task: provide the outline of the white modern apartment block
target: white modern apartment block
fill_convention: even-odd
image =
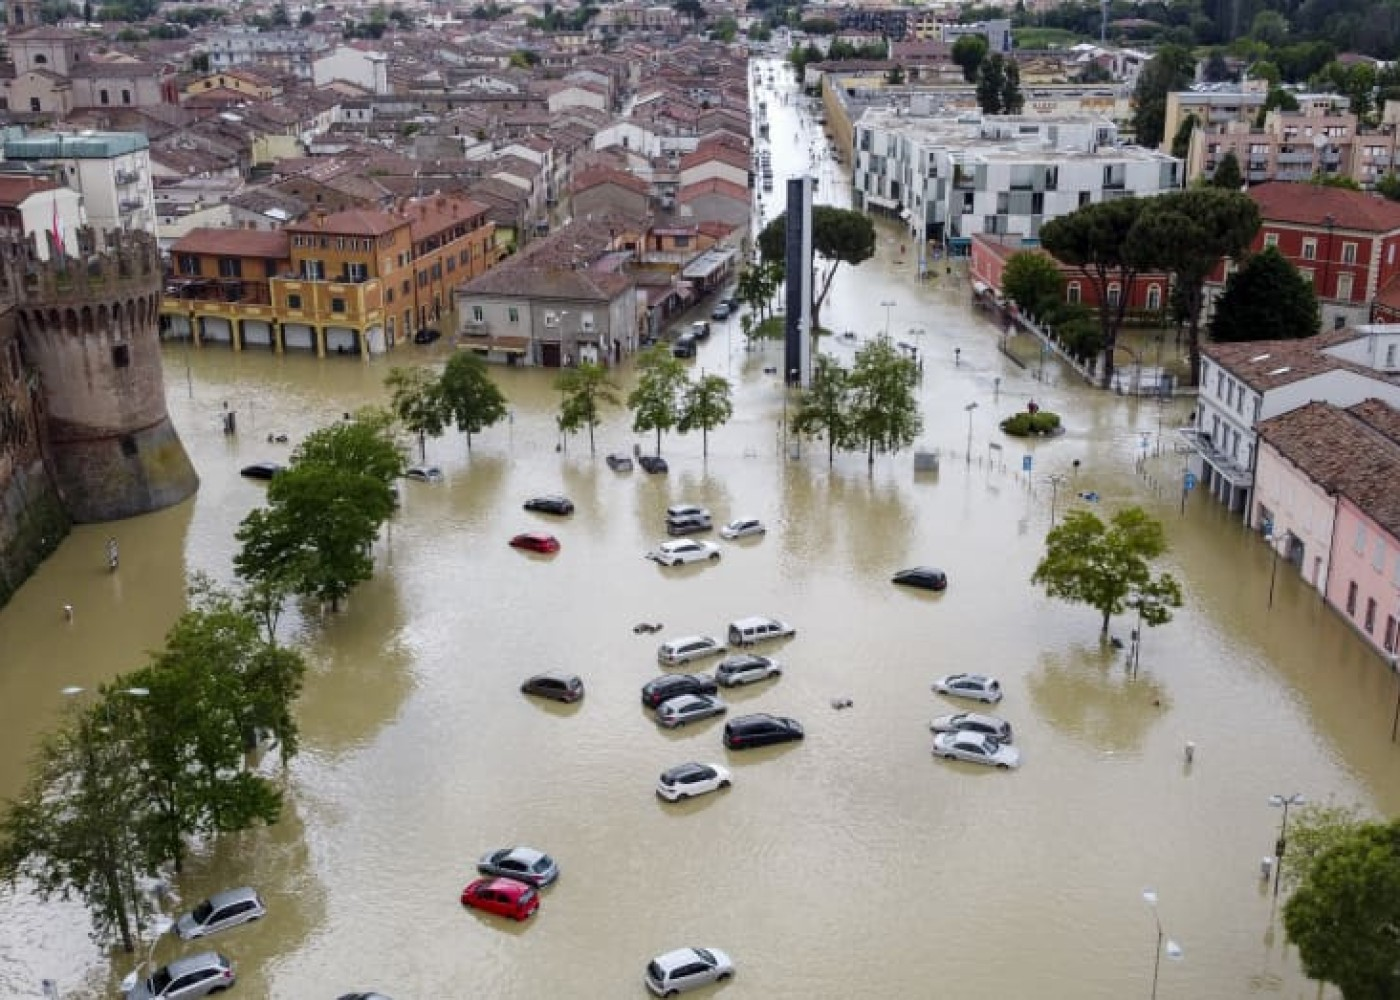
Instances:
[[[4,132],[3,155],[4,160],[48,165],[56,171],[58,179],[81,195],[87,223],[100,233],[112,229],[134,230],[141,229],[155,235],[157,226],[147,136],[137,132],[28,132],[21,129],[11,129]]]
[[[255,62],[268,63],[302,81],[311,82],[314,77],[314,62],[332,51],[332,43],[322,34],[304,30],[291,30],[260,32],[244,25],[211,32],[207,40],[210,69],[215,72]]]
[[[1034,241],[1045,222],[1089,204],[1119,197],[1155,195],[1182,186],[1182,161],[1158,151],[1117,144],[1117,127],[1107,119],[1085,116],[1054,118],[1019,116],[913,116],[900,110],[871,109],[856,122],[853,190],[856,208],[896,213],[907,223],[916,242],[937,241],[952,253],[966,253],[974,234],[1017,235]]]

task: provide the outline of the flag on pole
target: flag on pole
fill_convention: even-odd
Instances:
[[[61,258],[66,256],[64,245],[61,219],[60,218],[56,194],[53,199],[52,216],[52,233],[54,246],[56,254]]]

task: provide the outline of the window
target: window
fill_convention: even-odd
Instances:
[[[129,345],[125,344],[119,344],[112,347],[112,355],[114,367],[119,368],[124,368],[129,366],[130,362],[130,352]]]
[[[200,275],[199,259],[197,256],[188,254],[181,254],[178,259],[179,273],[185,276],[196,276]]]
[[[232,278],[241,277],[241,260],[237,258],[219,258],[219,273],[221,277]]]
[[[1397,349],[1396,345],[1391,345],[1387,347],[1385,358],[1385,368],[1392,368],[1396,366],[1396,359]]]
[[[331,311],[334,313],[346,313],[346,306],[345,299],[336,297],[331,299]]]
[[[1356,608],[1358,592],[1358,585],[1353,581],[1349,583],[1346,604],[1346,610],[1348,614],[1354,616]]]
[[[324,280],[324,262],[319,260],[301,260],[301,278],[308,280]]]
[[[544,316],[544,325],[547,327],[555,327],[559,325],[560,319],[559,315],[551,311],[547,311]]]
[[[302,307],[302,300],[300,294],[289,294],[287,297],[287,308],[290,310],[300,310]]]
[[[1400,623],[1395,616],[1388,616],[1386,623],[1384,637],[1384,649],[1388,652],[1393,653],[1397,651],[1397,632],[1400,631]]]
[[[1386,546],[1384,538],[1378,535],[1373,545],[1372,552],[1372,565],[1374,570],[1378,573],[1382,573],[1384,569],[1386,557]]]
[[[33,60],[36,65],[44,65],[48,63],[48,57],[44,54],[40,53],[35,55]]]
[[[1298,268],[1299,275],[1310,284],[1314,282],[1314,275],[1315,273],[1313,268]]]
[[[508,321],[513,324],[517,324],[519,321],[519,312],[517,307],[509,307],[507,311],[508,315]]]
[[[1356,532],[1353,547],[1356,554],[1360,555],[1364,553],[1366,544],[1366,526],[1358,524]]]
[[[1085,207],[1091,203],[1091,192],[1085,191],[1078,192],[1078,202],[1077,207]]]
[[[1364,622],[1364,627],[1367,634],[1373,634],[1377,607],[1377,604],[1374,598],[1368,598]]]
[[[131,93],[128,89],[123,89],[121,93],[122,101],[123,106],[132,104]]]
[[[1161,308],[1161,289],[1159,285],[1152,284],[1148,287],[1146,299],[1146,306],[1148,310],[1155,311]]]
[[[120,445],[121,451],[124,456],[131,457],[136,455],[138,451],[136,440],[132,435],[123,435],[120,440]]]
[[[30,111],[34,113],[38,113],[42,111],[40,99],[37,97],[30,97]]]
[[[99,92],[99,100],[101,105],[106,105],[110,104],[109,92],[105,89],[101,89]]]
[[[363,263],[352,262],[347,264],[346,272],[348,280],[352,282],[363,282],[367,280],[367,265]]]
[[[475,323],[480,323],[484,322],[484,312],[482,306],[473,306],[471,310],[471,320]]]
[[[1263,242],[1264,247],[1278,247],[1278,234],[1270,232],[1265,234]]]
[[[690,247],[690,237],[686,235],[679,235],[674,237],[673,243],[675,248],[680,249],[684,249]]]
[[[1317,240],[1314,238],[1307,238],[1303,240],[1302,246],[1301,259],[1306,260],[1317,260]]]
[[[1352,299],[1353,293],[1353,275],[1349,273],[1342,273],[1337,276],[1335,299],[1348,301]]]
[[[1121,296],[1121,286],[1117,283],[1112,283],[1108,286],[1107,295],[1107,302],[1112,307],[1116,307],[1119,303]]]
[[[1341,262],[1345,264],[1352,264],[1356,263],[1357,257],[1357,244],[1353,242],[1343,242],[1341,250]]]

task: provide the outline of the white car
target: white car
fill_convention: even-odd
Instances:
[[[665,728],[678,728],[689,723],[725,713],[728,707],[726,703],[716,696],[697,694],[684,694],[668,700],[658,707],[655,714],[656,723]]]
[[[745,518],[731,521],[720,530],[719,535],[728,540],[734,540],[743,538],[763,536],[766,532],[766,528],[762,521],[754,518]]]
[[[929,723],[933,733],[972,732],[991,736],[1002,743],[1013,743],[1013,731],[1010,723],[996,716],[973,712],[960,712],[936,717]]]
[[[668,997],[715,982],[729,979],[734,973],[733,964],[728,955],[716,949],[708,948],[682,948],[655,957],[647,966],[645,977],[648,988],[657,996]]]
[[[438,483],[444,481],[444,475],[440,468],[435,466],[414,465],[407,468],[404,474],[404,478],[415,481],[430,483]]]
[[[657,795],[668,801],[683,800],[729,787],[731,782],[731,771],[719,765],[690,762],[669,769],[660,775],[656,791]]]
[[[935,756],[994,766],[1003,770],[1018,767],[1020,762],[1020,754],[1017,748],[1002,743],[989,735],[968,731],[941,733],[935,736],[933,751]]]
[[[657,653],[658,662],[666,666],[683,664],[695,660],[724,653],[726,647],[710,636],[687,636],[663,642],[658,648]]]
[[[646,554],[646,557],[664,566],[672,566],[705,561],[717,562],[721,557],[719,549],[713,542],[688,539],[682,539],[660,543],[655,549]]]
[[[782,672],[781,663],[768,657],[743,653],[728,657],[719,663],[715,672],[715,679],[718,684],[725,687],[741,686],[779,676]]]
[[[961,697],[993,704],[999,702],[1003,696],[999,683],[996,679],[986,675],[967,673],[957,673],[944,676],[933,683],[932,688],[935,692],[952,696]]]

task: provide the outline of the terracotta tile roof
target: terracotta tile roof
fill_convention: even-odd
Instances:
[[[1400,230],[1400,205],[1375,194],[1312,184],[1274,181],[1251,186],[1247,194],[1257,202],[1263,222],[1283,222],[1324,229],[1330,216],[1336,229],[1370,232],[1388,232]]]
[[[439,195],[435,197],[412,201],[403,206],[402,214],[409,220],[412,239],[416,241],[425,238],[449,228],[459,221],[480,217],[483,221],[488,210],[486,205],[461,196]]]
[[[322,233],[332,235],[352,235],[356,236],[377,235],[388,233],[406,224],[403,220],[384,212],[361,209],[352,209],[326,215],[314,215],[298,223],[287,226],[285,231],[295,233]]]
[[[1355,339],[1358,335],[1354,330],[1344,329],[1339,331],[1330,331],[1305,339],[1204,344],[1202,348],[1203,355],[1260,393],[1335,370],[1353,371],[1378,380],[1388,380],[1386,375],[1327,353],[1324,348]]]
[[[678,200],[684,204],[702,196],[718,194],[747,204],[751,193],[748,188],[730,181],[719,178],[708,178],[702,181],[685,185],[678,191]]]
[[[285,230],[259,230],[228,228],[197,228],[175,241],[171,248],[171,253],[217,254],[234,257],[252,257],[283,260],[289,259],[290,240]]]
[[[750,163],[750,155],[742,149],[719,142],[706,142],[701,144],[693,151],[685,155],[680,162],[680,169],[685,170],[707,162],[720,162],[747,171]]]
[[[1355,411],[1360,408],[1371,418],[1389,426],[1398,420],[1393,409],[1387,418],[1374,413],[1376,406],[1386,407],[1377,400],[1371,400],[1345,411],[1326,403],[1314,402],[1258,424],[1259,436],[1327,492],[1343,495],[1392,535],[1400,538],[1400,458],[1400,442],[1384,434]]]
[[[602,166],[596,166],[584,170],[575,176],[572,189],[575,194],[596,187],[609,184],[646,196],[650,193],[649,184],[631,173]]]
[[[61,185],[45,177],[14,174],[0,174],[0,206],[15,207],[37,192],[60,189]]]
[[[1348,412],[1355,416],[1400,446],[1400,411],[1380,399],[1371,398],[1348,408]]]

